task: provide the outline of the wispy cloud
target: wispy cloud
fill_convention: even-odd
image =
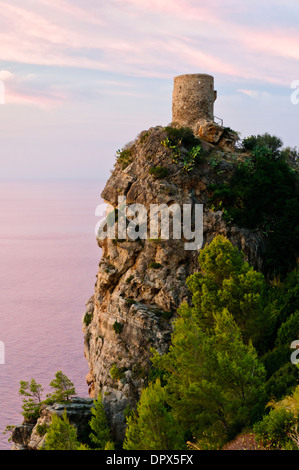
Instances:
[[[252,15],[249,15],[247,24],[243,21],[250,10],[249,2],[242,2],[242,7],[235,1],[222,2],[215,0],[204,4],[190,0],[113,0],[109,2],[88,0],[72,2],[65,0],[43,0],[36,2],[37,8],[33,8],[34,2],[26,0],[2,0],[0,4],[2,19],[2,26],[0,34],[2,60],[20,63],[27,63],[48,66],[69,67],[119,73],[134,76],[153,76],[160,77],[171,76],[175,70],[190,71],[202,71],[244,78],[253,77],[269,82],[273,81],[273,75],[282,83],[281,73],[277,78],[280,59],[286,60],[285,74],[289,74],[292,68],[299,58],[298,47],[299,34],[296,29],[271,23],[271,29],[263,27],[252,20]],[[261,0],[259,4],[260,11],[267,11],[267,16],[271,18],[268,2]],[[289,1],[286,7],[298,13],[299,7]],[[260,66],[262,62],[267,68],[266,75]],[[238,14],[239,23],[234,14]]]

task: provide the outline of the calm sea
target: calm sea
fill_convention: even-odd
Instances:
[[[97,220],[95,213],[96,206],[100,203],[101,183],[93,181],[58,181],[56,182],[0,182],[0,340],[5,344],[5,364],[0,364],[0,450],[10,449],[11,445],[7,440],[9,436],[2,433],[7,425],[21,424],[22,420],[22,400],[18,393],[21,380],[29,381],[33,378],[45,388],[44,396],[50,391],[49,384],[58,370],[62,370],[73,382],[78,396],[89,396],[85,379],[88,369],[84,354],[81,319],[84,313],[85,303],[93,293],[97,270],[101,254],[95,240],[94,230]]]

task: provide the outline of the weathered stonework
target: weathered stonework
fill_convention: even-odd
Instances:
[[[186,126],[196,130],[200,125],[206,121],[214,122],[214,103],[217,97],[217,93],[214,89],[214,77],[206,74],[187,74],[185,75],[181,75],[174,78],[174,84],[172,104],[172,122],[182,127]]]

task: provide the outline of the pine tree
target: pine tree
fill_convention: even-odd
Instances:
[[[62,403],[66,401],[69,401],[70,397],[76,394],[75,390],[74,385],[68,377],[60,371],[55,374],[55,378],[50,382],[50,386],[54,389],[54,392],[47,397],[56,402]]]
[[[30,418],[36,419],[39,414],[39,410],[42,399],[42,394],[43,390],[42,386],[35,381],[35,379],[31,379],[30,383],[26,381],[20,381],[20,385],[19,394],[28,398],[24,398],[22,407],[23,409],[23,416],[27,419],[32,419]]]
[[[54,413],[52,416],[52,421],[45,438],[44,450],[78,450],[81,444],[77,439],[77,433],[75,427],[71,425],[67,417],[66,409],[63,414],[62,419]]]
[[[233,246],[231,242],[223,236],[219,235],[213,239],[211,243],[201,250],[199,257],[200,272],[191,275],[187,280],[187,286],[192,294],[193,314],[201,328],[209,329],[214,326],[214,312],[221,312],[225,307],[232,314],[235,321],[240,328],[244,339],[247,344],[251,340],[256,348],[262,350],[271,334],[273,329],[273,320],[271,310],[264,307],[267,301],[267,285],[263,274],[254,270],[244,259],[243,253]]]
[[[89,436],[92,442],[98,450],[105,450],[107,445],[110,450],[114,444],[111,441],[111,435],[102,401],[101,395],[99,393],[98,399],[93,402],[95,406],[91,409],[92,417],[89,423],[90,427],[92,431]]]
[[[168,394],[168,400],[174,415],[185,431],[190,431],[201,442],[208,445],[212,448],[220,445],[250,423],[251,417],[260,400],[264,398],[265,371],[258,359],[257,354],[251,343],[247,346],[243,341],[241,331],[234,321],[232,315],[226,310],[214,315],[214,328],[207,333],[206,329],[201,329],[193,318],[191,309],[186,305],[180,308],[180,316],[175,322],[171,345],[168,353],[160,357],[157,353],[153,359],[153,365],[164,371]]]
[[[162,387],[159,378],[156,382],[151,384],[141,392],[140,400],[137,406],[137,410],[130,415],[127,420],[128,427],[127,428],[123,448],[127,450],[179,450],[184,448],[184,441],[181,430],[177,423],[167,402],[167,393],[166,389]]]

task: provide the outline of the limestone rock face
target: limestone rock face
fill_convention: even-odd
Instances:
[[[172,321],[180,304],[185,301],[189,302],[190,298],[186,283],[187,277],[199,270],[198,259],[199,252],[186,250],[184,240],[171,238],[166,241],[160,238],[136,240],[107,239],[97,241],[103,250],[94,293],[87,303],[82,323],[85,341],[84,350],[90,371],[86,379],[91,397],[96,397],[100,391],[115,438],[120,440],[124,437],[125,425],[124,411],[128,407],[134,407],[142,389],[146,385],[150,372],[151,348],[162,353],[167,351],[172,330]],[[203,204],[203,245],[210,242],[216,235],[223,234],[244,252],[247,260],[257,269],[262,269],[264,240],[261,234],[226,224],[221,211],[213,212],[209,207],[209,185],[227,180],[234,169],[233,160],[223,159],[224,151],[218,145],[224,134],[208,127],[202,135],[202,148],[206,151],[202,161],[189,173],[185,172],[181,161],[174,161],[172,150],[160,144],[167,137],[164,127],[158,126],[141,133],[130,147],[130,160],[125,167],[119,159],[101,197],[117,210],[118,196],[125,196],[127,204],[142,204],[149,211],[151,204],[177,204],[182,208],[184,204]],[[209,151],[220,158],[217,170],[209,163]],[[161,177],[151,170],[158,167],[166,169]]]

